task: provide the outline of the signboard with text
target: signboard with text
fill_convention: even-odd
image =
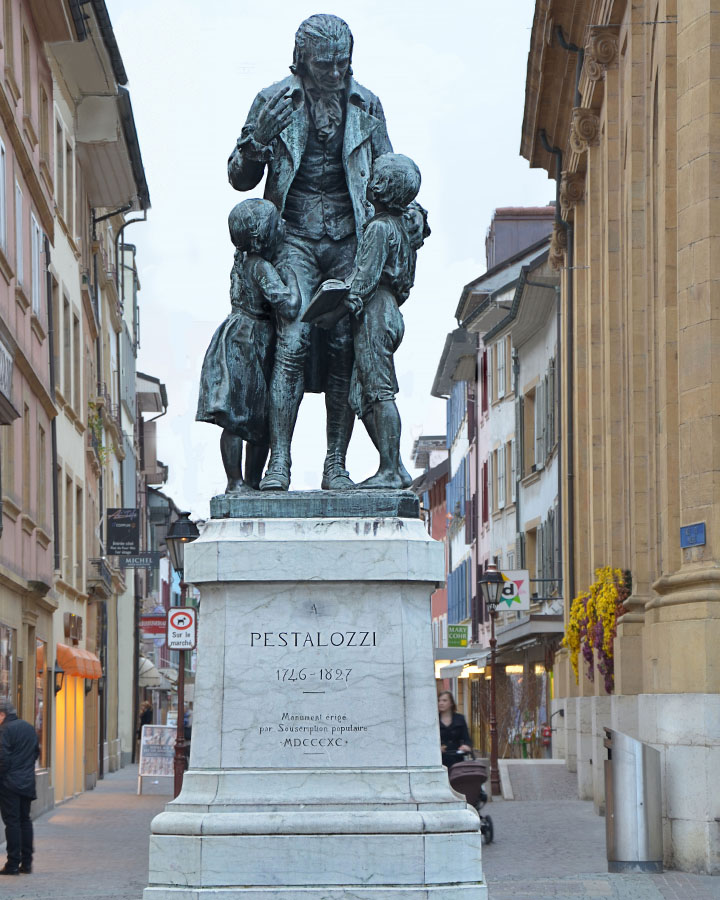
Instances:
[[[148,551],[134,555],[120,556],[120,568],[158,568],[161,559],[163,555],[161,551]]]
[[[448,630],[448,647],[467,647],[469,642],[469,632],[470,626],[467,624],[452,624],[447,626]]]
[[[106,516],[106,551],[107,555],[128,556],[137,555],[139,551],[140,517],[140,510],[136,508],[108,508]]]
[[[167,613],[167,647],[172,650],[193,650],[196,645],[196,609],[192,607],[174,607]]]

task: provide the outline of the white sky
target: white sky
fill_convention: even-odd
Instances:
[[[542,205],[554,198],[554,185],[542,171],[532,171],[519,155],[527,56],[535,0],[368,0],[306,5],[296,0],[204,0],[107,0],[126,70],[152,203],[148,223],[128,227],[125,239],[137,245],[141,285],[141,345],[138,368],[165,381],[169,397],[169,414],[159,421],[158,453],[171,469],[166,489],[180,507],[205,518],[210,497],[224,490],[225,480],[219,452],[219,427],[194,421],[200,366],[210,336],[229,311],[229,276],[233,253],[227,230],[227,214],[235,203],[262,190],[240,195],[227,184],[226,164],[256,92],[287,75],[297,25],[314,12],[331,12],[347,20],[355,38],[354,77],[382,99],[393,148],[414,158],[424,178],[419,199],[428,210],[432,234],[419,254],[415,287],[403,309],[406,325],[405,339],[396,356],[405,463],[412,473],[409,451],[417,434],[445,432],[445,404],[429,394],[446,335],[456,324],[453,316],[463,285],[485,271],[484,236],[496,206]],[[324,395],[307,394],[303,401],[293,443],[292,489],[318,488],[325,451]],[[347,458],[351,477],[358,481],[377,470],[377,455],[358,421]]]

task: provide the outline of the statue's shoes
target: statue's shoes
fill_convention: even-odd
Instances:
[[[260,482],[259,487],[259,491],[288,491],[290,481],[289,468],[278,466],[270,468],[269,466],[267,473]]]
[[[327,471],[324,471],[321,483],[321,489],[326,490],[348,490],[355,487],[354,483],[350,478],[347,470],[338,467],[334,467]]]
[[[404,487],[400,475],[396,473],[390,474],[384,474],[376,473],[376,474],[361,482],[356,486],[360,489],[379,489],[398,490]]]

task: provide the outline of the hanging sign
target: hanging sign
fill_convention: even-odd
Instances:
[[[530,611],[530,586],[528,570],[509,570],[501,573],[504,583],[498,606],[498,612],[513,611]]]
[[[110,555],[127,556],[137,555],[139,551],[140,513],[139,508],[108,508],[106,518],[106,553]]]

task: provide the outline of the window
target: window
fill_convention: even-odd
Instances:
[[[49,167],[50,161],[49,117],[49,101],[45,88],[41,85],[39,89],[39,126],[40,156],[41,160]]]
[[[71,383],[71,362],[72,356],[71,333],[70,302],[65,296],[63,302],[63,319],[62,324],[63,346],[63,393],[69,402],[72,388]],[[60,330],[56,326],[56,331]]]
[[[75,506],[76,533],[75,538],[75,585],[78,590],[83,590],[83,559],[84,561],[83,546],[84,512],[83,505],[83,492],[82,487],[76,487]]]
[[[73,193],[74,159],[74,151],[72,146],[69,142],[65,142],[65,180],[64,217],[67,225],[71,232],[73,227],[72,219],[74,206]]]
[[[534,429],[535,433],[535,460],[536,469],[540,469],[544,466],[545,458],[545,431],[547,422],[546,407],[545,403],[546,395],[546,381],[540,381],[536,387],[535,394],[535,405],[534,409],[535,415]]]
[[[47,460],[46,433],[42,426],[38,426],[37,469],[37,480],[36,484],[37,494],[37,521],[39,526],[44,526],[46,522],[47,510],[46,485],[46,466]]]
[[[30,469],[31,459],[31,431],[30,410],[27,404],[24,404],[23,415],[23,469],[22,504],[25,513],[29,515],[31,503],[31,473]]]
[[[489,406],[488,400],[489,396],[488,389],[488,352],[485,348],[482,353],[480,370],[482,386],[481,391],[481,413],[487,413]]]
[[[12,699],[13,683],[15,675],[15,630],[6,625],[0,623],[0,696],[4,699]]]
[[[60,316],[59,291],[59,285],[55,278],[51,278],[51,294],[52,316],[52,323],[54,334],[53,348],[54,356],[53,362],[55,379],[56,383],[59,383],[60,373],[60,359],[61,349],[59,337],[61,320]]]
[[[13,24],[12,13],[12,0],[4,0],[4,30],[3,37],[4,43],[6,68],[13,69],[14,59]]]
[[[31,96],[30,51],[30,42],[26,32],[23,28],[22,33],[22,91],[24,106],[24,112],[25,116],[29,117],[32,111]]]
[[[496,369],[496,398],[499,399],[503,398],[505,394],[506,378],[506,347],[505,340],[503,339],[495,343],[495,353],[497,366]]]
[[[32,310],[35,315],[39,317],[41,309],[42,293],[42,274],[41,263],[42,241],[43,234],[33,213],[31,211],[31,257],[32,279]]]
[[[516,500],[517,464],[517,451],[515,437],[507,444],[508,458],[508,469],[510,473],[510,499],[513,504]]]
[[[81,395],[80,360],[81,355],[80,348],[80,323],[77,315],[73,314],[73,405],[77,413],[80,413],[81,407]]]
[[[489,520],[489,476],[488,463],[487,461],[482,464],[482,521],[485,525]]]
[[[74,528],[73,505],[74,492],[72,479],[66,475],[65,482],[65,534],[64,565],[65,581],[69,584],[73,584],[73,565],[74,561],[73,554],[73,540]]]
[[[506,450],[505,446],[501,446],[498,450],[495,451],[496,469],[497,503],[497,509],[504,509],[506,500]]]
[[[14,436],[15,432],[12,424],[0,426],[1,452],[0,462],[1,460],[1,494],[6,495],[15,496],[15,461],[16,455],[14,443]]]
[[[49,694],[47,687],[49,683],[50,668],[47,663],[47,643],[37,638],[36,643],[36,656],[34,722],[40,749],[39,757],[36,763],[36,768],[46,768],[48,764],[48,750],[47,706],[46,699]]]
[[[528,475],[534,470],[535,464],[535,390],[533,389],[524,395],[522,406],[522,436],[523,458],[523,474]]]
[[[7,254],[7,207],[6,184],[6,175],[7,163],[6,150],[4,144],[0,140],[0,248]]]
[[[16,273],[18,285],[24,285],[24,279],[23,226],[23,196],[22,191],[17,181],[15,183],[15,228],[16,250]]]
[[[55,195],[58,211],[64,218],[64,198],[65,176],[64,153],[65,146],[63,126],[59,119],[56,119],[55,126],[56,137],[55,142],[56,171],[55,174]]]

